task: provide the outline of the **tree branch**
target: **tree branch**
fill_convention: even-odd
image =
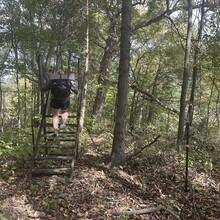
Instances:
[[[132,31],[139,30],[137,29],[143,28],[160,21],[166,17],[166,16],[170,16],[173,13],[181,9],[180,8],[180,7],[185,10],[187,11],[188,10],[188,6],[183,6],[177,7],[177,3],[181,2],[182,1],[177,1],[175,5],[170,9],[169,8],[169,1],[166,2],[167,6],[167,9],[159,15],[156,17],[144,22],[137,24],[133,27]],[[213,3],[214,4],[206,2],[205,7],[207,7],[211,10],[212,10],[216,7],[217,7],[218,2],[217,4]],[[193,9],[197,9],[202,7],[202,4],[197,4],[193,6]]]
[[[172,108],[170,108],[167,106],[166,106],[159,100],[155,97],[149,93],[147,91],[143,90],[136,85],[132,85],[131,88],[136,90],[141,93],[149,97],[159,105],[164,108],[176,114],[178,114],[180,113],[176,110]]]
[[[176,10],[174,9],[171,9],[167,10],[162,13],[156,17],[151,19],[150,20],[146,22],[142,22],[138,24],[133,27],[133,31],[134,31],[141,28],[148,26],[157,22],[163,19],[164,18],[166,18],[164,17],[170,15]]]
[[[150,146],[156,142],[160,137],[160,135],[158,135],[152,142],[148,144],[143,147],[138,151],[133,154],[129,155],[126,159],[127,160],[136,156],[140,153],[146,148]]]
[[[175,23],[171,17],[167,16],[165,17],[170,21],[172,26],[171,27],[173,30],[172,25],[174,28],[175,34],[176,32],[178,37],[179,37],[182,49],[184,49],[184,46],[182,41],[180,40],[184,40],[185,41],[186,40],[181,34],[179,30],[175,24]]]

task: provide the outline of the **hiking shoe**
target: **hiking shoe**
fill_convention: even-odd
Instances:
[[[66,128],[66,124],[64,123],[62,123],[59,128],[61,129],[59,130],[62,130]]]
[[[57,137],[59,135],[58,131],[54,131],[54,134],[53,132],[52,137]]]

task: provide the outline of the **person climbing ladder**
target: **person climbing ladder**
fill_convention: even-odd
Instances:
[[[52,110],[52,121],[54,132],[51,136],[56,137],[59,135],[59,131],[65,128],[66,126],[66,122],[68,118],[68,111],[70,104],[70,97],[71,91],[77,95],[78,94],[78,90],[75,85],[74,81],[74,75],[72,74],[64,74],[64,71],[60,71],[55,74],[51,74],[49,75],[50,79],[49,83],[45,86],[43,87],[43,91],[46,92],[50,90],[51,92],[51,97],[50,106]],[[62,122],[60,126],[59,125],[59,114],[61,113]]]

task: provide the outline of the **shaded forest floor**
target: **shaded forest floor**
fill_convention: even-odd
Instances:
[[[216,220],[220,219],[220,157],[213,161],[211,171],[204,168],[200,161],[190,165],[189,174],[189,188],[188,192],[184,192],[184,157],[177,156],[173,151],[168,148],[150,146],[145,154],[140,154],[136,157],[128,161],[126,165],[122,168],[109,170],[106,165],[109,160],[109,152],[104,152],[93,145],[87,152],[80,156],[75,165],[75,175],[71,181],[67,176],[54,175],[50,176],[38,176],[30,178],[28,170],[29,165],[28,161],[21,162],[0,157],[0,220],[44,219],[53,220],[77,219],[82,220],[90,219],[94,220],[107,219],[133,219],[170,220],[175,219],[174,213],[182,219],[193,219]],[[166,210],[158,211],[140,215],[127,215],[115,216],[111,213],[115,211],[136,210],[140,210],[159,206],[163,206]]]

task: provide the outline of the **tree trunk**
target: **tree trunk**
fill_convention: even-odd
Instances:
[[[96,96],[93,108],[93,113],[96,117],[99,124],[101,123],[102,113],[106,98],[107,91],[110,83],[109,82],[109,67],[111,63],[112,58],[116,51],[115,52],[115,47],[118,43],[116,33],[116,26],[118,21],[119,13],[114,17],[112,18],[111,23],[109,30],[108,39],[107,37],[104,53],[102,60],[100,64],[100,69],[99,73],[98,82],[99,86],[96,93]]]
[[[18,51],[16,39],[13,41],[12,42],[15,55],[16,71],[16,79],[17,95],[18,100],[17,103],[18,101],[17,117],[18,128],[22,127],[21,126],[21,99],[20,89],[19,80],[18,62]]]
[[[153,123],[154,115],[155,110],[154,112],[154,110],[155,108],[153,104],[153,100],[150,100],[150,103],[148,113],[147,120],[147,124]],[[156,94],[157,83],[159,76],[161,68],[160,61],[158,67],[156,74],[156,75],[154,79],[153,85],[151,93],[152,96],[156,97],[156,96],[155,92]]]
[[[198,38],[196,43],[195,44],[194,60],[193,65],[192,85],[191,89],[190,100],[188,110],[188,114],[189,122],[190,126],[192,124],[193,116],[193,109],[195,93],[196,89],[197,77],[198,73],[199,57],[199,48],[201,40],[202,34],[203,26],[204,10],[204,0],[202,2],[201,16],[200,25],[198,31]]]
[[[67,64],[68,68],[67,66],[67,71],[70,72],[71,70],[71,66],[72,52],[70,51],[68,51],[68,59]]]
[[[220,92],[218,89],[218,93],[216,101],[216,118],[217,122],[217,126],[218,128],[220,124],[219,121],[219,106],[220,96]]]
[[[180,104],[179,123],[178,128],[177,147],[178,152],[182,146],[183,142],[185,116],[186,100],[187,89],[188,85],[189,71],[190,50],[191,43],[192,27],[192,0],[188,0],[188,21],[187,36],[185,52],[184,66],[184,70],[183,77],[181,95],[180,100]]]
[[[1,77],[0,79],[0,132],[3,133],[3,93],[2,88]]]
[[[86,39],[85,58],[85,68],[83,77],[82,81],[82,85],[80,86],[81,90],[79,105],[79,109],[78,116],[79,120],[78,125],[78,129],[76,139],[76,156],[78,156],[78,149],[81,147],[83,130],[85,114],[86,106],[86,99],[87,89],[88,79],[89,61],[89,0],[87,0],[86,3]]]
[[[57,71],[61,69],[62,69],[62,46],[60,42],[59,41],[57,46],[56,53],[56,62],[55,71]]]
[[[114,135],[111,156],[111,161],[109,165],[111,167],[123,165],[125,161],[125,137],[126,123],[126,119],[128,100],[128,94],[129,76],[130,54],[130,50],[131,44],[130,46],[131,24],[131,18],[132,0],[122,0],[122,19],[121,34],[120,55],[119,72],[118,91],[117,98],[116,121],[114,131]]]
[[[132,98],[130,114],[129,120],[129,124],[131,133],[133,133],[133,132],[135,128],[135,120],[137,117],[138,102],[139,102],[140,93],[139,92],[138,94],[136,90],[134,90]],[[133,78],[136,78],[136,81],[138,81],[140,75],[141,69],[141,67],[140,67],[137,72],[137,76]],[[136,67],[133,72],[134,76],[135,75],[136,69]],[[136,65],[137,68],[138,64],[138,63],[140,59],[138,59]],[[138,114],[140,114],[139,112]]]
[[[211,109],[211,105],[214,91],[214,81],[213,81],[210,93],[210,95],[207,108],[207,113],[204,132],[204,137],[206,140],[209,136],[209,126],[210,114],[211,110],[209,109]]]
[[[26,124],[27,120],[27,113],[28,115],[27,108],[27,81],[25,76],[24,81],[24,124]]]
[[[138,91],[134,90],[132,98],[131,107],[129,122],[130,130],[132,134],[135,128],[135,123],[136,113],[137,103],[136,96],[137,92]]]
[[[41,54],[38,57],[38,66],[39,70],[38,85],[39,85],[38,88],[38,92],[40,93],[41,101],[41,113],[43,112],[44,104],[45,104],[44,101],[44,94],[45,93],[41,92],[43,87],[44,80],[43,79],[44,74],[43,71],[44,68],[42,67],[44,66],[43,63],[43,58]]]

